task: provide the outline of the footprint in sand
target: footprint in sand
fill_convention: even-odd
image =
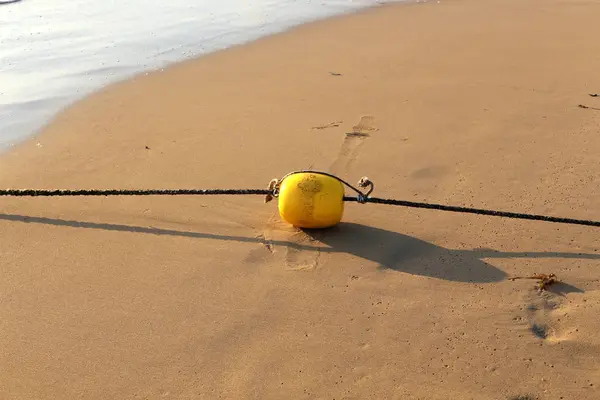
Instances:
[[[448,172],[448,168],[444,166],[438,165],[431,165],[426,167],[416,170],[410,174],[410,178],[421,180],[434,180],[440,178]]]
[[[378,129],[375,124],[375,118],[372,116],[363,116],[357,125],[353,126],[353,132],[345,134],[348,136],[363,136],[361,137],[369,136],[369,133],[379,130]]]
[[[285,254],[285,269],[293,271],[302,271],[313,270],[317,268],[319,264],[319,258],[321,254],[315,246],[315,250],[300,249],[292,247],[287,247]],[[301,237],[300,236],[299,241],[307,246],[311,246],[311,242],[307,242],[305,238]],[[298,235],[303,235],[303,232],[299,232]]]
[[[331,172],[337,174],[343,174],[347,172],[353,162],[356,158],[363,143],[365,138],[369,137],[371,133],[379,130],[377,129],[374,116],[363,116],[357,124],[352,127],[352,131],[345,134],[345,137],[337,156],[330,168]]]
[[[274,216],[268,222],[263,232],[260,236],[260,240],[263,245],[260,251],[263,257],[269,256],[275,259],[277,264],[286,270],[295,271],[304,271],[316,269],[319,264],[319,260],[321,253],[319,249],[320,247],[315,235],[309,235],[300,229],[289,225],[281,221]],[[252,256],[256,257],[257,253]]]
[[[342,121],[336,121],[326,124],[312,127],[313,130],[322,130],[330,128],[338,127],[344,122]]]
[[[570,330],[560,319],[567,314],[567,310],[561,298],[550,293],[542,294],[529,294],[528,304],[525,310],[526,318],[531,334],[540,339],[550,342],[559,342],[568,338]]]

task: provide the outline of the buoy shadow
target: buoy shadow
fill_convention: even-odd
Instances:
[[[494,266],[481,260],[477,252],[448,249],[414,237],[391,231],[353,223],[341,223],[334,227],[324,230],[303,230],[311,238],[328,246],[332,252],[347,253],[375,263],[381,268],[388,269],[410,274],[424,276],[453,281],[480,283],[488,283],[502,281],[507,277],[506,273]]]
[[[325,253],[346,253],[376,263],[379,267],[406,273],[453,281],[481,283],[499,282],[507,277],[503,271],[482,260],[484,258],[571,258],[600,260],[600,254],[553,252],[502,252],[491,249],[457,250],[444,248],[417,238],[391,231],[354,223],[341,223],[332,228],[323,230],[303,230],[307,235],[326,246],[299,243],[291,240],[275,240],[258,237],[223,235],[209,233],[130,225],[101,223],[19,215],[15,214],[0,214],[0,220],[33,224],[38,224],[79,229],[88,229],[191,238],[262,244],[292,248],[301,251],[309,251]],[[578,288],[564,286],[564,292],[580,290]]]
[[[587,259],[600,260],[600,254],[565,252],[506,252],[483,248],[468,250],[448,249],[414,237],[369,226],[351,223],[342,223],[326,230],[303,230],[313,239],[329,246],[333,252],[344,252],[377,263],[380,267],[406,273],[454,281],[480,283],[488,283],[501,281],[508,277],[504,271],[482,260],[493,258],[546,258],[569,259]],[[555,288],[563,293],[582,292],[582,290],[573,286],[562,283]]]
[[[548,287],[547,291],[557,295],[563,297],[570,293],[584,293],[586,292],[582,289],[573,285],[563,282],[558,282]]]

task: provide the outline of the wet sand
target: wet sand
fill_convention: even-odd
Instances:
[[[373,205],[347,204],[343,223],[329,231],[301,232],[280,221],[275,204],[256,197],[39,198],[1,200],[0,397],[14,399],[49,398],[305,398],[500,399],[530,392],[542,399],[596,399],[600,394],[598,321],[600,248],[597,229]],[[264,188],[271,179],[301,168],[325,169],[353,182],[366,175],[376,183],[375,196],[592,219],[600,218],[598,110],[600,100],[587,94],[600,92],[599,4],[583,1],[458,0],[408,5],[391,5],[312,24],[112,86],[65,110],[39,136],[0,158],[0,186],[19,188]],[[562,282],[540,295],[530,280],[510,281],[508,276],[554,272]],[[368,134],[351,136],[357,126]]]
[[[67,2],[57,2],[53,0],[35,0],[0,7],[0,155],[27,138],[37,135],[44,124],[63,108],[105,86],[151,70],[158,70],[168,65],[276,33],[300,24],[358,10],[375,4],[375,0],[324,0],[319,2],[287,0],[225,0],[217,2],[209,0],[175,0],[152,2],[133,0],[120,4],[116,13],[114,3],[94,0],[71,0]]]

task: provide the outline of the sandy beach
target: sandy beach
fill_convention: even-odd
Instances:
[[[347,204],[342,224],[330,230],[304,233],[279,220],[276,202],[265,204],[261,196],[209,197],[0,198],[0,321],[0,399],[478,399],[509,399],[528,394],[537,399],[599,399],[600,318],[599,229],[369,204]],[[326,170],[354,183],[365,174],[376,183],[373,196],[600,220],[600,98],[588,95],[600,92],[600,2],[581,0],[452,0],[419,4],[382,5],[365,11],[314,23],[107,87],[61,113],[39,135],[0,157],[0,188],[265,188],[270,180],[299,169]],[[533,281],[506,278],[553,272],[562,282],[539,294]],[[348,135],[358,126],[366,135]]]

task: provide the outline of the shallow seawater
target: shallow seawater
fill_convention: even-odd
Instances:
[[[113,0],[25,0],[3,5],[0,0],[0,150],[4,150],[34,134],[58,112],[67,105],[107,84],[127,78],[142,71],[160,68],[168,64],[197,56],[279,32],[302,23],[352,11],[377,4],[377,0],[174,0],[152,1],[130,0],[125,2]]]

